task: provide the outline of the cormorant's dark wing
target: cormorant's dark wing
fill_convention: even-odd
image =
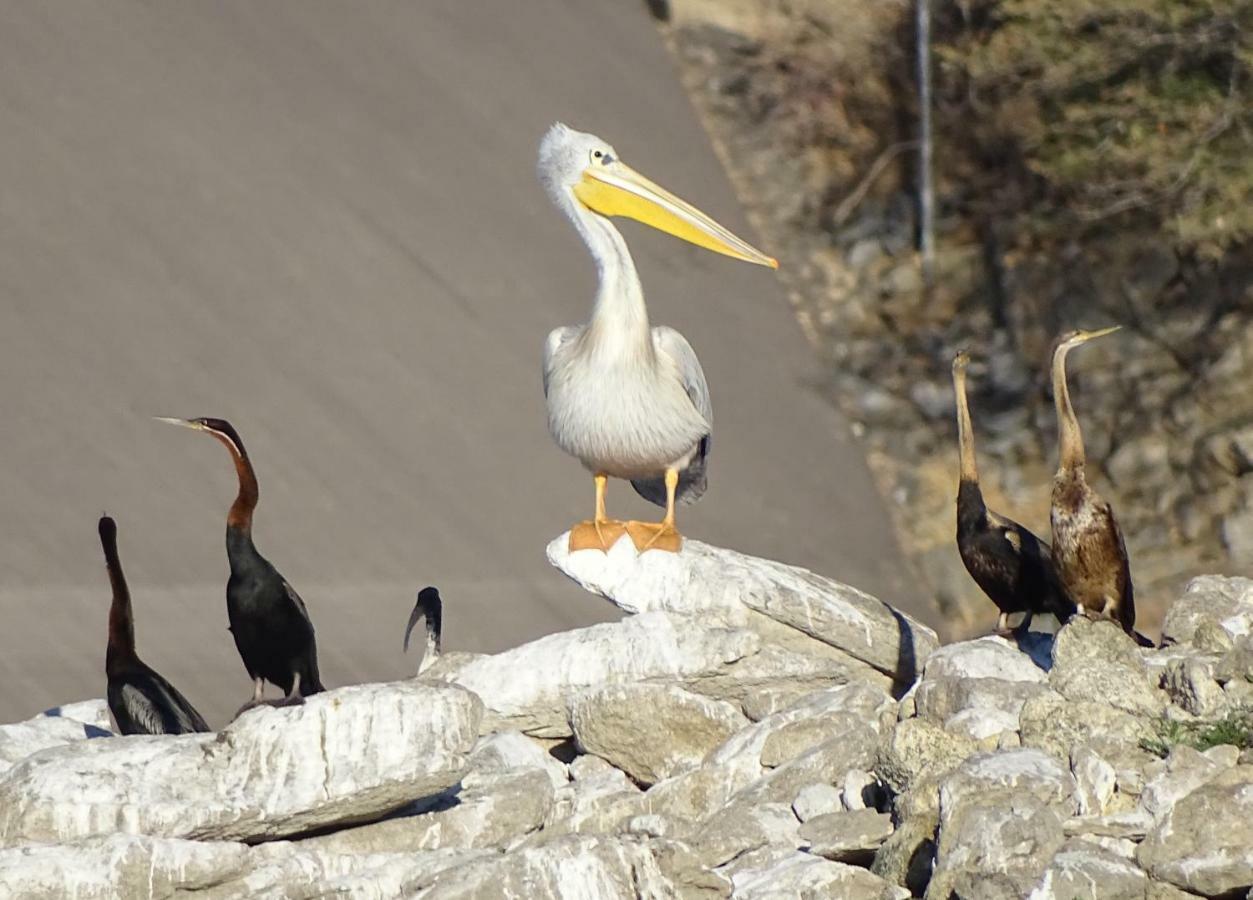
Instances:
[[[281,579],[283,589],[302,619],[308,624],[311,633],[313,630],[313,626],[305,605],[302,599],[290,584],[285,579]]]

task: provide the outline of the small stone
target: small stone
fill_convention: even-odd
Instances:
[[[1071,769],[1076,781],[1079,814],[1085,816],[1098,816],[1105,813],[1115,790],[1116,776],[1114,768],[1094,751],[1087,747],[1078,747],[1071,753]]]
[[[842,808],[842,793],[840,789],[825,783],[808,784],[799,790],[792,804],[793,812],[801,822],[807,822],[814,817],[838,811]]]
[[[869,865],[876,851],[893,832],[892,816],[867,809],[853,811],[844,811],[817,816],[801,826],[799,835],[809,843],[809,852],[831,860],[859,865]]]
[[[876,794],[883,794],[882,788],[871,773],[855,769],[849,771],[845,774],[842,786],[841,797],[843,808],[849,810],[865,809],[869,806],[878,807],[868,798]]]
[[[920,779],[950,771],[976,751],[976,743],[965,735],[951,735],[939,726],[922,719],[910,719],[898,724],[882,754],[875,770],[880,779],[898,793],[907,790],[910,784]]]

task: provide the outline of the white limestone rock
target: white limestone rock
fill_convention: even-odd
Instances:
[[[1075,618],[1057,633],[1053,648],[1053,667],[1048,678],[1052,689],[1072,701],[1098,702],[1139,716],[1150,717],[1162,715],[1167,705],[1167,696],[1151,682],[1146,664],[1136,644],[1116,623],[1107,620],[1093,621],[1080,616]]]
[[[313,696],[303,706],[251,709],[216,735],[137,736],[88,741],[41,751],[0,776],[0,846],[63,840],[120,832],[170,837],[250,841],[296,834],[328,825],[368,821],[414,800],[443,791],[459,781],[477,734],[483,706],[473,694],[455,687],[409,682],[348,687]]]
[[[980,638],[948,645],[940,648],[927,657],[922,679],[930,681],[945,678],[980,679],[996,679],[1003,681],[1044,684],[1048,679],[1048,672],[1010,641],[998,636],[986,636]]]
[[[57,718],[68,719],[81,722],[109,732],[115,731],[115,724],[112,719],[106,700],[102,698],[92,700],[73,702],[48,709],[40,714],[40,718]]]
[[[1184,593],[1168,610],[1162,628],[1163,643],[1190,643],[1206,625],[1217,626],[1234,639],[1253,633],[1253,578],[1207,575],[1191,579]]]
[[[838,766],[868,768],[864,757],[873,750],[883,727],[893,719],[894,701],[881,689],[860,682],[812,693],[786,709],[738,731],[710,753],[700,767],[660,781],[649,789],[644,797],[649,811],[692,821],[702,820],[728,803],[735,792],[752,787],[768,773],[762,756],[772,735],[789,725],[808,720],[825,722],[828,731],[818,736],[829,740],[847,730],[851,738],[846,747],[825,748],[823,758]],[[803,785],[842,777],[845,769],[807,776],[805,766],[815,758],[790,769],[771,782],[754,787],[763,791],[762,799],[789,804]],[[794,746],[797,752],[813,748],[803,743]],[[782,744],[775,744],[775,753],[787,753]]]
[[[568,698],[568,715],[570,726],[581,750],[604,758],[642,784],[649,785],[682,771],[696,767],[713,748],[749,723],[737,708],[727,703],[691,693],[673,685],[628,684],[603,686],[580,692]]]
[[[1137,861],[1153,878],[1168,882],[1184,890],[1205,896],[1225,896],[1248,891],[1253,887],[1253,765],[1238,765],[1220,772],[1216,777],[1182,797],[1158,821],[1139,848]]]
[[[41,715],[22,722],[0,726],[0,774],[6,772],[15,764],[39,751],[84,741],[90,738],[113,737],[112,733],[95,725],[66,717]]]
[[[171,896],[180,890],[195,890],[237,877],[250,869],[250,850],[245,844],[230,842],[207,842],[115,834],[58,843],[41,843],[0,850],[0,898],[30,900],[109,900],[120,897],[134,898]]]
[[[348,896],[358,900],[388,900],[395,897],[412,896],[440,882],[445,876],[455,879],[462,868],[478,860],[497,858],[498,854],[480,850],[441,850],[412,853],[339,853],[319,851],[282,841],[253,848],[249,853],[250,868],[240,877],[196,890],[194,896],[199,900],[242,900],[255,898],[280,898],[284,900],[313,900],[317,898]]]
[[[301,847],[331,853],[405,853],[423,850],[506,847],[541,828],[554,801],[554,789],[544,770],[531,768],[503,774],[470,773],[463,778],[459,788],[439,797],[425,810],[300,841]]]
[[[568,900],[630,900],[641,898],[681,897],[702,900],[726,897],[729,892],[725,879],[702,869],[681,846],[662,841],[629,837],[569,835],[495,857],[476,860],[457,868],[455,877],[444,878],[412,895],[419,900],[534,900],[541,897]]]
[[[580,757],[578,761],[588,760],[600,763],[596,768],[572,765],[573,781],[557,789],[544,823],[544,836],[570,833],[605,833],[617,830],[618,826],[647,811],[643,793],[623,772],[594,757]]]
[[[1024,896],[1041,878],[1050,860],[1065,839],[1062,821],[1074,815],[1076,808],[1074,779],[1059,761],[1037,750],[1023,749],[974,755],[942,780],[940,790],[940,824],[934,873],[926,895],[947,898],[952,891],[967,897],[974,883],[990,878],[999,892],[1012,891],[1014,896]]]
[[[830,860],[859,865],[868,865],[873,859],[875,852],[894,831],[891,816],[874,810],[864,809],[855,811],[842,811],[816,817],[803,824],[800,830],[801,837],[808,842],[808,852]]]
[[[819,816],[839,811],[844,808],[842,803],[843,793],[841,789],[827,783],[812,783],[800,789],[792,803],[793,812],[802,823]]]
[[[567,766],[558,760],[536,741],[517,731],[502,731],[481,737],[470,754],[469,766],[472,771],[480,773],[510,773],[539,768],[546,773],[553,788],[558,788],[567,783],[570,778]]]
[[[739,900],[827,900],[831,898],[857,898],[861,900],[909,900],[910,891],[892,884],[862,868],[827,860],[805,853],[794,853],[764,868],[738,871],[734,878],[734,899]]]
[[[743,629],[711,627],[665,612],[653,612],[614,622],[549,635],[507,651],[473,661],[458,671],[454,682],[479,694],[488,709],[482,725],[485,733],[511,727],[531,736],[562,738],[571,736],[567,713],[568,698],[583,690],[604,685],[662,680],[688,685],[725,673],[728,667],[760,650],[761,638]]]
[[[932,629],[861,591],[803,569],[686,539],[681,553],[636,552],[630,541],[618,541],[607,554],[596,550],[569,552],[567,534],[551,541],[546,552],[551,563],[586,589],[633,613],[664,610],[750,628],[753,610],[839,649],[893,677],[909,682],[939,642]]]
[[[874,773],[899,794],[907,791],[917,782],[942,775],[951,771],[979,749],[974,739],[962,734],[950,733],[941,726],[920,717],[900,722],[880,749]]]
[[[1116,784],[1116,774],[1114,768],[1098,754],[1089,747],[1076,747],[1071,754],[1071,770],[1076,782],[1076,792],[1079,814],[1083,816],[1099,816],[1106,812],[1113,797]]]
[[[1028,900],[1144,900],[1148,887],[1148,877],[1135,863],[1107,850],[1101,849],[1082,841],[1070,841],[1056,853],[1048,865],[1042,880],[1030,893]]]
[[[710,868],[720,866],[748,852],[767,846],[779,846],[790,852],[802,845],[799,833],[800,824],[789,806],[781,803],[761,803],[757,804],[733,804],[711,817],[691,839],[697,856],[703,865]]]
[[[1203,785],[1211,781],[1235,763],[1234,759],[1218,761],[1190,747],[1181,745],[1173,748],[1167,760],[1154,766],[1146,775],[1147,779],[1140,797],[1140,808],[1156,820],[1160,820],[1173,810],[1178,801]]]

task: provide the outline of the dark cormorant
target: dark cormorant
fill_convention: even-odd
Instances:
[[[229,627],[243,662],[254,683],[254,697],[244,708],[261,703],[266,680],[284,690],[287,702],[298,703],[302,698],[325,690],[319,678],[314,629],[303,601],[275,567],[258,552],[252,539],[252,518],[258,499],[258,485],[253,467],[237,432],[228,421],[211,418],[183,419],[162,417],[158,420],[206,432],[219,440],[230,452],[238,475],[239,490],[227,516],[226,543],[230,574],[226,590]]]
[[[979,483],[972,425],[967,401],[966,376],[969,357],[963,350],[953,360],[952,375],[956,400],[960,456],[960,478],[957,499],[957,545],[964,564],[972,578],[1001,611],[996,632],[1006,634],[1009,614],[1026,613],[1015,633],[1026,633],[1035,613],[1052,613],[1062,624],[1076,612],[1075,606],[1066,596],[1051,560],[1049,546],[1025,527],[990,510],[985,505]]]
[[[179,734],[211,731],[204,719],[177,689],[158,673],[141,661],[136,652],[130,595],[117,550],[116,524],[112,518],[103,515],[98,521],[98,531],[112,588],[106,657],[107,704],[120,732],[125,735],[142,734]]]
[[[1059,575],[1070,598],[1090,617],[1107,617],[1119,622],[1125,631],[1141,644],[1152,645],[1134,630],[1135,614],[1133,587],[1124,539],[1111,507],[1085,480],[1085,454],[1081,430],[1071,403],[1065,372],[1065,360],[1069,351],[1091,340],[1118,331],[1118,325],[1096,331],[1074,331],[1061,338],[1055,346],[1052,362],[1052,380],[1059,431],[1059,467],[1053,479],[1051,514],[1053,541],[1052,556]]]
[[[426,645],[418,670],[419,675],[437,661],[441,652],[442,630],[442,601],[437,588],[428,586],[420,591],[407,623],[404,637],[403,648],[407,653],[411,632],[420,618],[425,619],[427,640]]]

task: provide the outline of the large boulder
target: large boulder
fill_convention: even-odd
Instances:
[[[1168,699],[1150,680],[1147,667],[1136,644],[1118,625],[1111,621],[1093,621],[1078,615],[1057,634],[1053,649],[1053,666],[1048,679],[1052,689],[1069,700],[1098,702],[1140,716],[1157,716],[1163,714]]]
[[[668,842],[628,836],[623,837],[568,835],[499,856],[482,858],[459,867],[455,877],[442,879],[415,895],[423,900],[532,900],[539,897],[596,900],[636,900],[641,897],[681,897],[693,900],[715,900],[729,896],[729,886],[725,879],[702,868],[682,846]]]
[[[1056,759],[1038,750],[1021,749],[974,755],[945,778],[940,786],[940,823],[935,870],[927,890],[927,897],[946,898],[953,892],[966,897],[975,883],[988,882],[982,890],[1011,891],[1011,896],[1024,896],[1041,878],[1053,855],[1065,841],[1063,822],[1077,811],[1076,786],[1070,772]]]
[[[454,675],[454,682],[480,695],[488,710],[482,724],[485,732],[511,728],[535,736],[560,739],[572,735],[567,710],[570,699],[579,692],[604,685],[654,681],[696,684],[725,673],[732,665],[760,651],[761,638],[745,629],[707,626],[666,612],[653,612],[626,619],[550,635],[509,650],[469,662]]]
[[[444,791],[459,781],[478,731],[483,706],[474,695],[457,687],[403,682],[348,687],[313,696],[300,706],[249,710],[216,735],[138,736],[81,742],[36,753],[0,776],[0,845],[63,840],[119,832],[203,839],[256,841],[301,833],[331,825],[368,821],[420,798]]]
[[[111,737],[112,732],[95,724],[59,715],[53,716],[43,714],[26,721],[0,726],[0,775],[18,762],[39,751],[82,741],[90,738]]]
[[[855,898],[867,900],[908,900],[910,892],[892,884],[864,869],[804,853],[793,853],[760,868],[740,870],[734,878],[736,900],[827,900],[831,898]]]
[[[680,553],[636,552],[630,541],[619,540],[607,553],[595,550],[569,552],[567,534],[549,543],[547,556],[552,564],[588,590],[633,613],[663,610],[740,627],[753,627],[755,613],[785,625],[869,665],[898,682],[906,685],[913,681],[927,656],[939,646],[934,630],[862,591],[799,568],[686,539]]]
[[[626,684],[603,686],[578,693],[570,698],[568,709],[570,726],[581,750],[598,755],[624,771],[641,784],[650,785],[679,772],[697,766],[709,752],[732,734],[750,724],[738,709],[725,702],[694,694],[673,685]]]
[[[1218,627],[1234,639],[1253,632],[1253,578],[1208,575],[1191,579],[1183,595],[1168,609],[1162,628],[1163,643],[1189,643],[1208,627]]]
[[[1190,892],[1209,897],[1233,895],[1253,888],[1253,765],[1240,765],[1225,770],[1181,798],[1162,816],[1139,848],[1137,856],[1140,865],[1153,876]]]

